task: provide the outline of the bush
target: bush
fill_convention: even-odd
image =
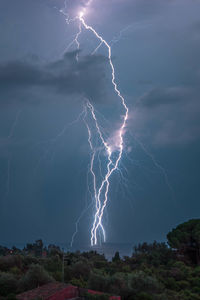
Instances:
[[[78,279],[76,278],[72,278],[72,280],[70,282],[72,285],[77,286],[81,288],[86,288],[87,286],[87,282],[82,279],[83,278]]]
[[[75,263],[71,268],[72,277],[75,278],[79,279],[82,278],[84,280],[88,280],[89,278],[91,269],[90,269],[89,265],[85,262],[80,261],[80,262]]]
[[[166,278],[164,282],[164,283],[166,287],[167,288],[173,290],[178,290],[178,288],[177,281],[172,277],[168,277],[170,278]]]
[[[16,267],[20,269],[22,268],[22,257],[19,255],[12,255],[14,256],[10,256],[0,257],[0,271],[6,272],[10,269],[14,267]]]
[[[17,266],[12,267],[9,271],[9,273],[12,273],[14,275],[21,275],[22,272],[21,271]]]
[[[153,296],[150,295],[144,292],[140,292],[142,293],[139,293],[135,299],[138,300],[154,300]]]
[[[61,272],[57,271],[55,272],[51,272],[50,275],[57,281],[62,281],[62,272],[60,271]]]
[[[105,292],[109,292],[110,282],[110,277],[108,276],[103,275],[94,273],[91,273],[88,284],[89,288],[98,291]]]
[[[5,273],[1,272],[3,273],[0,273],[0,295],[3,296],[7,296],[7,295],[12,293],[16,293],[17,287],[17,280],[15,276],[13,274]]]
[[[49,272],[59,272],[62,268],[62,262],[60,258],[58,257],[60,256],[53,256],[53,257],[45,259],[43,263],[45,269]]]
[[[46,272],[42,266],[38,265],[31,265],[30,269],[28,271],[22,278],[20,281],[20,291],[24,291],[28,290],[33,289],[41,285],[43,285],[53,281],[53,278]]]
[[[163,287],[162,285],[155,277],[147,275],[142,271],[138,271],[129,275],[129,284],[132,289],[135,293],[141,292],[158,293],[161,291],[162,291]]]
[[[123,295],[126,290],[127,293],[128,287],[127,280],[125,274],[121,273],[116,273],[110,278],[109,287],[109,292],[113,294],[118,295],[122,293]]]

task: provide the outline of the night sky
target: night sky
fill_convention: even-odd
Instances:
[[[111,73],[107,56],[107,50],[103,45],[94,55],[90,55],[98,45],[97,39],[85,29],[80,37],[80,51],[77,51],[75,44],[68,48],[78,29],[77,22],[66,23],[66,17],[60,10],[73,19],[85,5],[84,0],[69,0],[65,8],[63,0],[0,0],[0,37],[1,41],[0,54],[0,244],[23,244],[41,238],[47,243],[69,243],[75,230],[75,223],[83,211],[79,224],[75,243],[89,244],[94,212],[91,196],[87,186],[92,190],[91,177],[88,171],[90,156],[87,131],[82,118],[78,118],[83,109],[83,99],[88,98],[95,107],[99,121],[107,136],[117,128],[122,119],[123,111],[115,94],[111,82]],[[127,243],[149,242],[154,240],[164,241],[167,233],[178,224],[191,218],[198,218],[200,211],[200,191],[199,186],[200,158],[200,98],[200,0],[93,0],[84,17],[88,24],[93,26],[112,46],[112,56],[116,71],[116,80],[129,108],[129,117],[124,138],[124,151],[119,171],[112,175],[108,203],[103,220],[108,242]],[[75,60],[78,53],[79,61]]]

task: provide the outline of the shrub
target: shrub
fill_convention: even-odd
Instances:
[[[150,295],[144,292],[140,292],[142,293],[139,293],[135,299],[138,300],[154,300],[153,296]]]
[[[80,279],[74,278],[72,278],[72,280],[70,282],[72,285],[77,286],[81,288],[86,288],[87,286],[87,282],[83,280],[82,276]]]
[[[91,273],[88,284],[89,288],[95,290],[103,292],[109,292],[110,282],[110,277],[108,276],[103,275],[94,273]]]
[[[5,273],[1,272],[3,273],[0,273],[0,295],[2,296],[6,296],[11,293],[15,293],[17,289],[17,280],[15,276],[13,274]]]
[[[38,265],[31,265],[30,269],[27,272],[22,278],[19,285],[20,287],[20,291],[28,290],[33,289],[41,285],[43,285],[52,281],[53,281],[53,278],[46,272],[42,266]]]
[[[76,263],[72,266],[71,271],[73,278],[77,278],[78,279],[83,278],[84,280],[88,280],[90,275],[90,270],[91,272],[89,265],[86,263],[81,261]]]
[[[0,257],[0,271],[1,271],[5,272],[14,267],[16,267],[20,269],[22,268],[22,259],[20,255],[15,255],[11,256],[8,256]]]
[[[156,293],[160,292],[163,288],[162,284],[159,282],[158,281],[155,277],[147,275],[142,271],[138,271],[129,275],[129,284],[132,289],[135,293],[142,292]]]

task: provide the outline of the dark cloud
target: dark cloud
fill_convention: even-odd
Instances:
[[[102,94],[105,76],[105,66],[106,58],[100,55],[86,56],[80,56],[78,61],[76,60],[76,56],[81,54],[77,51],[66,53],[62,59],[46,65],[40,63],[36,61],[35,62],[21,61],[13,61],[2,63],[0,65],[0,89],[4,94],[17,91],[23,91],[35,87],[47,88],[49,90],[53,89],[57,93],[64,94],[82,94],[85,96],[99,98]]]
[[[1,90],[5,90],[9,88],[20,88],[38,85],[45,81],[44,75],[44,71],[37,66],[29,63],[28,62],[16,61],[12,61],[10,62],[2,63],[0,66],[0,88]]]
[[[144,108],[148,108],[153,109],[159,106],[166,105],[172,105],[177,103],[178,102],[183,101],[183,99],[189,99],[190,96],[193,91],[191,89],[184,87],[171,87],[167,88],[156,88],[152,90],[144,95],[138,100],[138,104],[142,106]]]
[[[66,0],[0,0],[0,34],[1,38],[0,57],[0,183],[1,206],[0,229],[1,243],[11,241],[24,243],[41,237],[48,241],[56,242],[70,240],[75,228],[75,223],[85,205],[85,192],[87,184],[87,166],[89,162],[89,149],[87,131],[81,120],[74,122],[82,110],[80,94],[100,100],[95,106],[99,122],[106,135],[115,129],[115,123],[121,121],[122,108],[111,86],[110,67],[103,56],[85,56],[96,48],[98,41],[91,33],[83,29],[83,33],[80,37],[81,54],[78,63],[75,57],[77,52],[67,53],[63,58],[59,59],[79,29],[76,21],[66,25],[66,17],[75,17],[85,5],[86,1],[76,0]],[[200,121],[199,87],[200,79],[200,41],[199,18],[200,4],[198,0],[94,0],[85,12],[85,20],[91,25],[109,42],[114,36],[122,38],[112,47],[113,61],[116,67],[116,79],[130,109],[129,128],[146,147],[165,170],[175,191],[176,204],[172,206],[168,189],[159,170],[152,165],[152,159],[127,133],[126,140],[131,161],[124,155],[121,166],[127,168],[127,187],[124,194],[117,177],[113,176],[109,198],[109,218],[106,230],[108,241],[130,241],[161,240],[174,225],[186,219],[195,217],[199,210],[199,177]],[[89,241],[89,233],[93,214],[90,209],[80,223],[76,241]],[[33,53],[43,61],[36,59],[23,60],[19,58],[29,57]],[[97,53],[108,54],[106,48],[102,45]],[[131,116],[131,103],[137,101],[136,109]],[[2,202],[8,186],[8,174],[10,191]],[[15,127],[16,115],[21,108],[22,110]],[[10,175],[7,167],[10,158]],[[130,193],[131,208],[127,198]],[[76,49],[75,43],[70,49]],[[87,198],[88,204],[90,200],[89,194]],[[59,11],[64,8],[63,14]]]
[[[137,108],[133,115],[133,123],[134,129],[137,135],[149,141],[150,143],[161,146],[167,146],[186,144],[196,141],[200,138],[200,119],[199,121],[200,105],[199,97],[200,89],[197,87],[183,87],[179,86],[177,87],[161,88],[153,89],[138,100]]]

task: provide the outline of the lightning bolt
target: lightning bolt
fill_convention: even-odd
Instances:
[[[97,244],[97,231],[99,227],[103,228],[102,221],[104,210],[107,204],[108,198],[108,194],[110,183],[110,178],[113,172],[118,168],[122,155],[124,146],[124,142],[123,137],[128,117],[128,113],[129,111],[124,98],[121,93],[116,82],[115,70],[114,65],[112,61],[112,54],[111,47],[105,39],[99,34],[98,34],[94,28],[86,23],[83,17],[82,12],[79,16],[80,21],[85,29],[91,31],[100,42],[105,45],[108,51],[108,57],[112,75],[112,83],[114,90],[121,101],[123,107],[125,111],[122,124],[118,132],[119,143],[118,144],[118,152],[117,159],[114,161],[112,157],[114,151],[110,145],[105,141],[103,137],[97,121],[93,106],[88,101],[88,108],[90,109],[91,113],[96,125],[97,130],[99,134],[101,140],[107,152],[108,156],[107,172],[102,182],[95,198],[97,197],[97,208],[93,224],[91,231],[91,244],[92,246]],[[103,200],[101,204],[101,196],[103,193]],[[105,242],[105,231],[103,231],[104,240]]]
[[[82,27],[80,22],[79,25],[79,30],[75,36],[74,41],[73,39],[71,43],[70,41],[70,43],[67,47],[64,52],[68,51],[73,44],[76,44],[78,51],[80,48],[79,37],[82,32]],[[79,55],[78,57],[78,52],[76,55],[76,59],[78,62]],[[68,20],[67,24],[69,22]]]
[[[72,236],[70,244],[71,249],[72,248],[74,243],[75,238],[78,232],[78,226],[81,220],[84,215],[89,209],[91,207],[92,203],[89,204],[89,205],[85,207],[85,208],[81,213],[79,217],[75,223],[75,231]]]
[[[92,175],[93,179],[93,187],[95,200],[96,210],[95,218],[92,229],[91,234],[92,235],[91,240],[91,245],[93,245],[92,241],[93,237],[93,232],[95,227],[94,227],[97,221],[98,215],[101,207],[101,203],[99,197],[98,198],[97,186],[97,182],[96,175],[94,169],[94,161],[96,153],[96,149],[93,147],[92,140],[92,135],[91,130],[85,118],[84,117],[84,121],[88,132],[88,141],[91,151],[90,171]],[[86,99],[86,105],[89,110],[91,113],[91,115],[95,123],[96,128],[99,135],[100,139],[107,151],[110,151],[108,146],[106,142],[105,142],[99,126],[98,123],[94,109],[94,108],[88,99]],[[101,227],[103,235],[104,240],[105,242],[105,231],[103,226],[101,222],[99,225]]]
[[[91,154],[90,162],[89,167],[89,172],[91,173],[93,181],[93,189],[95,201],[95,207],[96,211],[99,211],[101,204],[97,196],[97,181],[96,174],[94,169],[94,165],[95,157],[97,153],[97,151],[92,141],[92,132],[90,127],[86,119],[88,115],[88,111],[90,112],[93,119],[95,123],[95,126],[99,135],[101,141],[104,145],[106,148],[107,144],[105,142],[101,131],[95,114],[94,108],[88,99],[85,99],[85,101],[83,111],[83,121],[86,127],[88,135],[88,143],[90,148]],[[75,223],[75,231],[72,236],[70,245],[72,248],[74,241],[76,234],[77,236],[78,230],[78,225],[81,219],[86,212],[90,207],[92,203],[84,209]],[[102,224],[100,224],[104,239],[105,241],[105,232],[104,228]],[[88,190],[91,195],[92,196],[91,192],[88,184]],[[98,160],[100,160],[99,155],[98,156]],[[101,172],[101,167],[100,169],[100,174]]]
[[[11,127],[9,134],[7,138],[9,140],[13,137],[14,133],[16,127],[20,116],[22,112],[22,109],[20,109],[17,113],[14,121],[12,126]]]
[[[97,235],[100,229],[103,236],[104,243],[106,241],[106,237],[105,230],[102,223],[103,214],[108,202],[108,196],[110,184],[110,180],[113,173],[117,170],[119,170],[119,166],[122,156],[124,148],[124,137],[129,111],[125,99],[121,93],[116,80],[116,74],[114,65],[112,59],[112,50],[109,44],[92,26],[87,24],[84,16],[87,8],[92,2],[92,0],[89,0],[83,9],[75,18],[70,20],[68,16],[67,23],[77,20],[79,21],[79,30],[75,38],[69,46],[70,46],[75,42],[78,50],[80,47],[79,38],[82,32],[82,28],[92,33],[99,42],[99,44],[92,54],[94,54],[101,46],[105,46],[108,52],[108,59],[111,70],[111,80],[114,91],[119,99],[121,103],[124,113],[122,117],[122,121],[121,125],[116,133],[115,140],[117,141],[117,145],[112,145],[111,138],[110,140],[105,138],[102,130],[99,124],[94,107],[89,99],[85,99],[85,108],[90,115],[92,119],[101,144],[105,150],[106,156],[107,158],[105,174],[103,175],[100,171],[101,178],[97,180],[97,175],[95,171],[94,165],[96,158],[99,162],[100,158],[97,154],[97,150],[94,146],[92,140],[92,131],[86,120],[86,113],[83,120],[87,129],[88,135],[88,142],[91,152],[90,166],[89,169],[92,176],[93,182],[93,189],[95,201],[95,211],[94,219],[91,230],[91,246],[97,245],[98,241]],[[100,238],[101,241],[101,235]]]

